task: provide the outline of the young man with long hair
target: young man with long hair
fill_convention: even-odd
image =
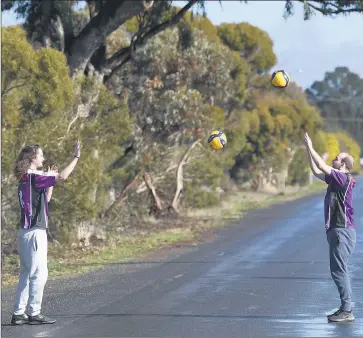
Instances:
[[[20,273],[16,296],[14,312],[11,320],[12,324],[18,325],[27,323],[32,324],[52,324],[57,321],[41,314],[41,308],[44,288],[48,277],[47,257],[48,245],[47,233],[48,223],[48,203],[51,198],[53,188],[56,184],[64,182],[73,171],[79,159],[81,146],[78,140],[75,146],[73,159],[67,167],[59,173],[55,170],[48,170],[48,172],[39,171],[43,166],[44,158],[42,148],[38,145],[25,146],[21,151],[15,164],[14,171],[14,175],[18,181],[18,197],[21,211],[20,222],[20,228],[17,237],[18,249],[20,260]]]

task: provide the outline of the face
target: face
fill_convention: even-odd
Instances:
[[[32,160],[32,162],[36,168],[41,168],[43,167],[43,163],[45,159],[44,158],[43,152],[41,148],[39,148],[37,152],[37,153],[36,157]]]
[[[332,161],[332,165],[334,169],[341,169],[345,163],[343,162],[342,161],[343,157],[344,159],[344,154],[341,153],[337,155]]]

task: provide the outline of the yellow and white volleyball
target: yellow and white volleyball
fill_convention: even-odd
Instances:
[[[208,139],[208,143],[210,147],[214,150],[218,150],[222,149],[226,145],[227,141],[226,135],[221,131],[217,130],[213,130],[215,131],[212,131]]]
[[[274,72],[271,77],[271,84],[276,88],[285,88],[289,85],[289,81],[290,81],[289,75],[286,71],[282,70],[278,70]]]

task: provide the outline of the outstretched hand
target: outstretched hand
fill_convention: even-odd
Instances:
[[[306,131],[304,138],[304,143],[306,147],[312,147],[312,142],[307,132]]]

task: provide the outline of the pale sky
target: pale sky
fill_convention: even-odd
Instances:
[[[283,17],[285,1],[251,1],[247,3],[236,1],[222,1],[222,8],[217,1],[207,1],[207,15],[214,24],[219,24],[225,22],[247,22],[264,30],[269,34],[274,43],[274,51],[277,56],[278,62],[275,68],[286,70],[290,75],[291,79],[304,88],[308,87],[316,80],[322,80],[326,71],[332,71],[338,66],[346,66],[352,71],[363,77],[363,15],[355,14],[333,18],[325,17],[318,12],[308,21],[303,21],[303,5],[294,1],[294,15],[286,20]]]
[[[302,4],[295,2],[295,15],[285,20],[283,16],[285,1],[273,1],[251,1],[247,3],[236,1],[223,1],[221,6],[218,1],[208,1],[206,6],[208,18],[216,25],[226,22],[247,22],[264,30],[269,34],[274,43],[274,51],[278,59],[278,63],[273,69],[285,69],[290,75],[291,79],[304,89],[308,87],[316,80],[322,80],[326,71],[332,71],[338,66],[346,66],[352,71],[363,77],[363,15],[355,14],[335,18],[323,17],[319,12],[308,21],[304,21]],[[7,26],[16,22],[13,14],[7,12],[2,15],[2,26]],[[179,7],[185,2],[180,1]]]

